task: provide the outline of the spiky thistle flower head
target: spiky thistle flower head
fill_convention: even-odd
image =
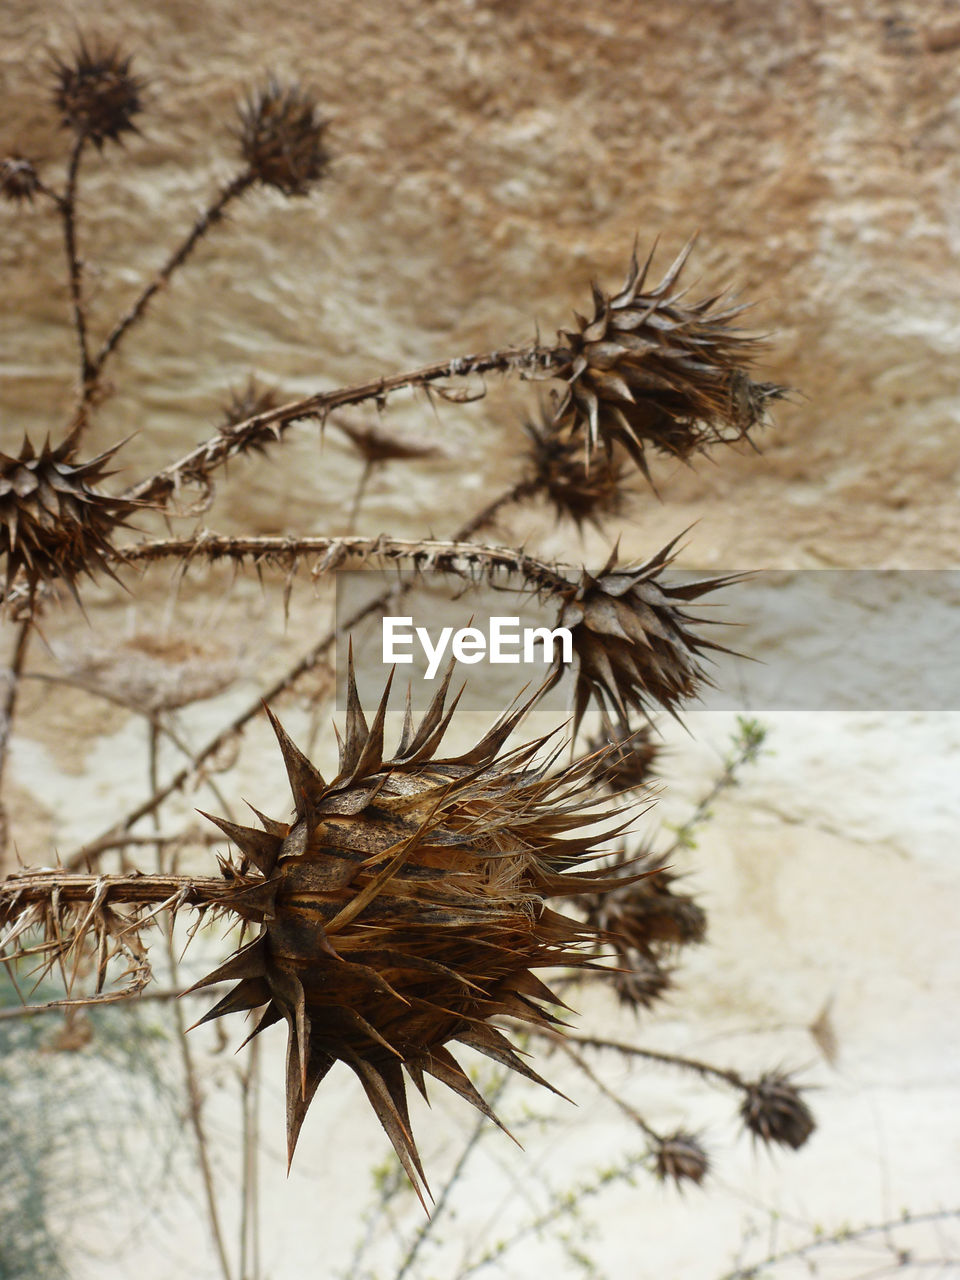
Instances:
[[[524,424],[529,441],[528,456],[531,472],[539,488],[554,507],[559,517],[571,519],[581,531],[586,522],[600,529],[605,518],[622,514],[628,497],[625,466],[616,456],[601,454],[587,461],[582,447],[573,430],[573,414],[568,412],[558,418],[553,411],[547,410],[542,413],[540,423],[529,421]]]
[[[677,286],[694,241],[689,242],[657,285],[644,291],[652,253],[641,270],[635,252],[622,290],[612,296],[593,286],[594,311],[591,317],[576,316],[577,328],[559,332],[555,373],[568,383],[560,412],[570,410],[574,437],[583,440],[588,458],[602,445],[609,454],[616,444],[623,446],[649,480],[647,448],[684,460],[712,445],[744,437],[765,419],[767,402],[786,395],[786,389],[775,384],[754,382],[749,373],[762,341],[730,323],[745,310],[742,305],[718,309],[718,294],[691,303]]]
[[[239,141],[242,156],[254,178],[264,185],[276,188],[288,197],[305,196],[327,174],[330,158],[323,139],[330,122],[322,117],[315,99],[297,84],[282,86],[273,76],[266,84],[252,93],[239,109],[240,120]]]
[[[616,726],[607,721],[601,733],[587,743],[588,752],[594,754],[597,762],[596,775],[599,782],[616,792],[646,788],[656,773],[656,763],[663,747],[654,738],[654,727],[649,723],[645,723],[635,730],[623,725]]]
[[[39,178],[34,164],[27,158],[17,155],[11,155],[0,160],[0,197],[15,204],[32,203],[39,186]]]
[[[655,1149],[654,1170],[656,1177],[661,1181],[673,1180],[679,1187],[688,1181],[700,1185],[709,1172],[710,1164],[708,1155],[697,1135],[679,1131],[671,1135],[660,1139]]]
[[[550,900],[584,892],[603,893],[610,878],[577,869],[598,855],[593,804],[589,773],[579,765],[548,773],[534,761],[543,739],[500,754],[525,707],[505,715],[468,753],[441,759],[437,753],[454,708],[444,709],[450,672],[416,729],[408,710],[396,754],[385,759],[383,741],[389,683],[369,726],[360,705],[351,664],[346,725],[337,776],[327,783],[274,720],[296,807],[290,823],[260,817],[262,830],[214,819],[244,856],[224,869],[236,881],[235,911],[260,925],[258,937],[198,985],[237,978],[237,985],[205,1017],[264,1007],[254,1034],[281,1019],[288,1027],[287,1134],[291,1158],[310,1101],[333,1063],[342,1060],[355,1072],[414,1186],[421,1189],[423,1175],[407,1112],[404,1072],[422,1092],[425,1074],[434,1077],[495,1119],[447,1046],[458,1041],[543,1084],[490,1020],[503,1014],[544,1028],[556,1021],[548,1006],[559,1001],[535,974],[539,968],[588,964],[596,930],[547,906]]]
[[[75,459],[76,438],[72,434],[54,449],[47,440],[39,453],[26,436],[18,456],[0,452],[0,557],[6,557],[6,590],[23,569],[32,596],[39,583],[62,580],[76,595],[76,581],[83,572],[92,576],[99,568],[111,573],[107,559],[114,530],[126,523],[126,516],[141,504],[101,493],[96,486],[110,474],[104,466],[122,445],[117,445],[94,458],[81,463]]]
[[[702,651],[731,652],[723,646],[697,634],[692,625],[704,621],[689,614],[683,606],[717,588],[740,579],[738,574],[686,583],[660,582],[660,573],[672,558],[677,538],[644,564],[617,566],[617,549],[597,575],[584,570],[579,580],[558,592],[563,601],[557,625],[570,629],[573,653],[574,691],[574,732],[579,725],[592,697],[608,719],[614,712],[623,726],[628,726],[631,710],[648,716],[652,702],[675,714],[678,704],[696,695],[701,684],[711,683],[698,658]]]
[[[800,1090],[786,1073],[775,1071],[764,1074],[759,1080],[748,1085],[740,1111],[745,1128],[765,1143],[784,1145],[796,1151],[805,1144],[816,1128],[816,1122],[812,1112],[803,1099]]]
[[[630,866],[642,868],[642,876],[633,875],[617,888],[603,895],[586,899],[588,920],[613,939],[616,949],[626,957],[632,951],[652,960],[676,948],[702,943],[706,937],[707,921],[706,913],[693,897],[673,890],[678,877],[662,865],[656,854],[648,854],[643,857],[631,859]]]
[[[125,133],[138,131],[133,119],[142,111],[143,78],[131,74],[132,56],[124,54],[118,45],[110,46],[100,35],[81,39],[70,56],[54,61],[54,102],[63,126],[79,137],[88,139],[100,150],[107,141],[121,142]]]

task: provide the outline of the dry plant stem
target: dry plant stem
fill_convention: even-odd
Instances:
[[[141,320],[150,302],[184,263],[211,228],[222,219],[225,209],[253,185],[255,178],[249,169],[244,169],[226,184],[211,203],[197,218],[184,240],[169,256],[150,283],[145,287],[129,309],[116,323],[89,366],[89,376],[84,391],[84,403],[88,402],[105,364],[118,347],[129,330]]]
[[[535,494],[541,486],[540,480],[535,477],[519,480],[512,488],[505,491],[493,500],[458,530],[455,536],[457,541],[468,541],[476,534],[490,525],[503,508],[514,503],[518,503]]]
[[[0,715],[0,872],[3,872],[3,859],[9,836],[6,809],[2,801],[2,784],[9,742],[20,684],[32,632],[32,622],[28,619],[20,624],[13,656],[7,676],[7,686]]]
[[[718,1280],[758,1280],[767,1268],[792,1260],[808,1260],[811,1255],[829,1248],[871,1239],[875,1237],[888,1237],[879,1242],[878,1248],[888,1249],[893,1256],[893,1262],[870,1274],[880,1275],[907,1267],[956,1267],[960,1261],[958,1256],[929,1259],[916,1259],[909,1250],[899,1250],[890,1237],[896,1228],[960,1220],[960,1208],[919,1213],[904,1212],[899,1218],[855,1228],[843,1228],[831,1234],[820,1234],[806,1244],[777,1253],[772,1253],[757,1263],[725,1272]]]
[[[367,457],[364,462],[362,470],[357,483],[347,520],[347,534],[353,534],[364,494],[377,462]]]
[[[127,490],[123,497],[152,502],[166,502],[181,484],[206,481],[214,470],[253,445],[263,446],[272,439],[278,439],[290,425],[308,418],[324,418],[335,408],[381,399],[402,388],[425,387],[444,378],[462,377],[489,372],[530,372],[547,370],[554,359],[550,351],[532,345],[455,358],[424,366],[416,370],[383,377],[349,387],[319,393],[261,413],[216,434],[170,465]]]
[[[246,1064],[241,1077],[241,1102],[243,1121],[243,1136],[241,1202],[239,1237],[240,1253],[238,1271],[239,1280],[260,1280],[260,1233],[258,1156],[259,1152],[260,1052],[260,1042],[256,1038],[247,1046]]]
[[[87,403],[95,374],[90,358],[86,327],[86,316],[82,279],[83,273],[82,262],[78,254],[76,230],[76,197],[80,162],[87,137],[81,133],[75,139],[70,154],[64,196],[57,202],[63,220],[65,247],[67,260],[74,325],[78,345],[83,405]]]
[[[601,1080],[594,1072],[583,1056],[571,1045],[565,1042],[564,1037],[557,1035],[556,1041],[564,1052],[598,1091],[603,1096],[614,1103],[620,1111],[624,1114],[654,1141],[660,1141],[660,1136],[645,1120],[640,1113]]]
[[[554,1032],[538,1028],[526,1028],[532,1033],[562,1044],[565,1049],[576,1045],[621,1053],[627,1056],[637,1057],[694,1072],[704,1078],[720,1080],[738,1089],[747,1089],[747,1082],[735,1071],[716,1067],[701,1061],[667,1053],[646,1049],[627,1043],[603,1038],[567,1033],[562,1039]]]
[[[145,907],[212,908],[228,905],[234,890],[221,876],[203,877],[163,874],[146,874],[136,871],[126,874],[102,874],[73,872],[65,868],[31,869],[13,873],[0,882],[0,920],[20,907],[49,902],[55,889],[62,905],[92,903],[98,892],[105,892],[104,903]]]

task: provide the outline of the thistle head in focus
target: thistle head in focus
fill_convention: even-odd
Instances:
[[[141,112],[144,81],[130,72],[132,57],[121,52],[119,46],[109,46],[99,35],[88,39],[81,37],[75,50],[68,57],[56,59],[53,66],[54,86],[54,103],[63,126],[80,138],[87,139],[101,150],[107,141],[121,142],[125,133],[138,131],[133,119]]]
[[[318,105],[311,95],[297,85],[281,86],[272,76],[265,85],[251,94],[240,108],[239,142],[242,156],[254,179],[264,185],[273,187],[289,197],[304,196],[326,175],[331,160],[323,139],[330,122],[321,116]]]
[[[547,903],[623,882],[582,868],[603,853],[594,823],[609,815],[597,812],[589,770],[578,764],[552,773],[536,761],[543,739],[501,753],[526,706],[508,713],[468,752],[448,758],[437,754],[456,704],[444,710],[450,672],[416,728],[408,706],[400,742],[392,759],[383,755],[384,724],[390,681],[369,726],[359,703],[351,662],[346,723],[337,776],[327,783],[272,716],[296,807],[290,823],[260,817],[261,829],[214,819],[241,851],[241,861],[223,865],[236,887],[232,910],[261,927],[258,936],[198,986],[235,978],[238,984],[203,1019],[241,1010],[262,1009],[254,1033],[283,1020],[288,1030],[287,1139],[291,1158],[307,1108],[333,1063],[344,1061],[356,1075],[417,1192],[425,1183],[407,1111],[405,1076],[423,1093],[425,1077],[433,1076],[494,1120],[492,1112],[448,1047],[459,1042],[542,1084],[491,1019],[506,1016],[540,1027],[553,1026],[556,998],[536,975],[538,968],[590,964],[597,930]]]
[[[731,324],[744,306],[719,307],[717,294],[692,303],[677,285],[693,245],[690,241],[658,284],[644,292],[652,254],[641,269],[635,252],[622,290],[611,297],[594,284],[592,317],[576,316],[577,327],[558,334],[556,375],[568,383],[560,407],[561,414],[571,413],[572,438],[583,442],[589,460],[601,446],[608,455],[621,445],[648,479],[647,448],[683,460],[716,444],[741,439],[765,421],[767,403],[786,395],[786,387],[753,381],[749,371],[762,345],[761,339]]]
[[[83,463],[74,459],[75,439],[72,435],[54,449],[47,440],[39,453],[25,436],[18,456],[0,452],[0,557],[6,558],[5,590],[9,590],[20,570],[24,572],[31,597],[40,583],[64,582],[75,596],[77,579],[85,573],[92,577],[98,569],[113,573],[108,562],[113,531],[126,524],[126,516],[141,504],[103,494],[96,486],[111,473],[103,469],[120,444]]]

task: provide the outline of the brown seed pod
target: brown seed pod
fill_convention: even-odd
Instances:
[[[616,443],[623,446],[649,480],[646,448],[685,460],[712,445],[740,439],[765,420],[767,402],[784,397],[787,388],[751,380],[748,371],[762,345],[761,339],[730,324],[745,308],[739,305],[717,310],[717,294],[691,303],[677,286],[694,241],[689,242],[657,286],[643,292],[652,253],[641,270],[635,252],[623,289],[610,297],[593,285],[594,313],[590,319],[577,315],[577,329],[558,333],[556,374],[568,383],[559,412],[571,411],[575,439],[583,437],[588,458],[602,445],[609,454]]]
[[[115,446],[85,463],[73,460],[76,439],[73,434],[54,450],[48,440],[38,454],[26,436],[18,457],[0,452],[0,557],[6,556],[6,591],[20,570],[24,571],[31,596],[40,582],[64,581],[76,597],[76,581],[83,572],[91,576],[100,568],[114,576],[107,561],[113,530],[126,524],[125,516],[143,504],[102,494],[95,486],[110,474],[103,467],[122,445]]]
[[[686,1182],[701,1184],[709,1172],[710,1164],[708,1156],[697,1136],[679,1131],[672,1135],[661,1139],[656,1147],[654,1170],[659,1181],[672,1180],[679,1186]]]
[[[697,658],[702,651],[731,652],[723,646],[699,636],[690,626],[702,621],[686,612],[683,605],[739,578],[739,574],[682,584],[661,583],[658,576],[671,559],[677,538],[644,564],[618,567],[616,549],[597,576],[584,570],[579,581],[560,593],[564,601],[558,617],[558,626],[570,628],[574,660],[574,732],[578,727],[592,696],[606,716],[616,712],[623,727],[628,725],[630,710],[648,715],[652,701],[674,714],[679,703],[694,696],[701,684],[711,683]]]
[[[133,121],[142,109],[143,79],[130,73],[132,57],[123,55],[118,46],[110,47],[101,37],[95,36],[88,42],[82,36],[70,58],[54,60],[53,72],[55,81],[54,102],[63,126],[79,137],[89,139],[100,150],[107,140],[121,142],[123,133],[139,131]]]
[[[550,775],[533,762],[543,739],[500,755],[501,747],[526,708],[507,713],[472,750],[452,758],[436,758],[454,707],[443,709],[451,671],[416,729],[408,711],[394,758],[384,759],[383,731],[390,681],[369,727],[360,706],[350,662],[347,717],[337,776],[328,784],[272,717],[293,792],[296,811],[290,824],[261,817],[262,830],[213,819],[240,848],[244,861],[224,869],[236,882],[235,911],[262,926],[256,939],[197,985],[237,978],[238,984],[203,1019],[263,1006],[254,1034],[283,1019],[288,1027],[287,1134],[291,1159],[309,1103],[334,1061],[344,1061],[355,1072],[414,1186],[421,1190],[423,1175],[407,1112],[404,1072],[422,1092],[425,1074],[439,1079],[489,1117],[496,1119],[447,1046],[458,1041],[543,1084],[490,1020],[504,1014],[544,1028],[556,1022],[548,1006],[559,1001],[534,974],[541,967],[589,965],[596,930],[547,906],[550,899],[605,891],[612,879],[576,869],[599,855],[597,833],[580,830],[607,816],[592,807],[590,775],[578,764]]]
[[[20,204],[24,202],[32,203],[38,188],[39,180],[35,165],[28,159],[17,154],[0,159],[0,197],[14,203]]]
[[[569,413],[559,420],[544,411],[540,425],[529,421],[523,425],[530,441],[528,456],[533,477],[560,517],[570,518],[580,531],[587,522],[600,529],[605,518],[623,514],[629,494],[625,482],[626,468],[616,457],[600,454],[585,462],[582,446],[571,429],[573,415]]]
[[[289,197],[306,195],[327,173],[330,157],[324,145],[324,135],[330,122],[320,117],[318,103],[298,85],[281,86],[272,76],[266,85],[255,91],[239,109],[240,121],[239,141],[242,156],[255,178],[264,185],[274,187]]]
[[[805,1144],[816,1128],[816,1122],[810,1109],[803,1100],[799,1088],[793,1084],[789,1076],[781,1072],[765,1073],[758,1081],[748,1086],[740,1111],[745,1127],[765,1143],[777,1143],[797,1150]]]

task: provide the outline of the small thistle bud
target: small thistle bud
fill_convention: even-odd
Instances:
[[[123,55],[118,46],[109,47],[100,37],[94,37],[89,43],[82,37],[71,58],[63,60],[57,59],[53,68],[55,79],[54,102],[61,118],[61,124],[79,137],[87,138],[100,150],[107,140],[121,142],[123,133],[138,131],[133,119],[141,112],[144,81],[130,72],[132,57]]]
[[[281,401],[281,394],[277,388],[261,383],[255,376],[250,375],[245,385],[229,389],[229,397],[222,407],[221,428],[228,428],[236,426],[253,417],[277,408]]]
[[[312,97],[297,85],[282,86],[271,77],[266,86],[253,93],[241,107],[239,140],[242,156],[255,179],[264,185],[276,188],[288,197],[305,196],[327,173],[330,157],[323,140],[329,122],[320,116],[318,106]]]
[[[757,1081],[748,1086],[740,1113],[746,1128],[765,1143],[777,1143],[796,1150],[803,1146],[815,1130],[816,1122],[811,1111],[802,1098],[800,1091],[785,1073],[773,1072],[764,1075]]]
[[[619,967],[611,973],[611,985],[621,1004],[639,1014],[640,1009],[649,1009],[663,998],[673,985],[671,973],[652,957],[620,950],[616,948],[616,961]]]
[[[104,464],[113,456],[119,445],[84,463],[73,461],[74,439],[70,437],[54,450],[47,441],[38,454],[25,436],[19,457],[0,452],[0,559],[6,557],[6,591],[20,571],[24,570],[31,596],[39,583],[61,580],[76,594],[76,579],[84,572],[91,575],[99,568],[111,572],[106,559],[112,533],[140,503],[101,494],[95,486],[110,473],[104,471]]]
[[[0,197],[18,204],[25,202],[31,203],[38,189],[39,179],[34,165],[30,160],[17,155],[13,155],[0,160]]]
[[[577,315],[578,329],[558,333],[557,374],[568,382],[560,413],[571,411],[574,437],[585,440],[588,458],[601,445],[609,455],[615,445],[622,445],[649,480],[646,448],[684,460],[712,445],[742,438],[765,420],[767,402],[784,396],[787,388],[753,381],[747,372],[762,344],[760,339],[730,324],[745,308],[739,305],[716,310],[717,295],[690,303],[676,286],[693,245],[688,243],[657,286],[643,292],[651,258],[641,269],[634,254],[622,291],[611,297],[594,285],[594,315],[588,319]]]
[[[660,1181],[672,1180],[680,1187],[685,1181],[700,1185],[709,1171],[709,1157],[696,1136],[679,1131],[671,1136],[661,1139],[655,1151],[654,1171]]]
[[[575,733],[592,697],[606,716],[615,711],[622,725],[628,725],[631,710],[648,716],[651,701],[672,712],[682,700],[695,696],[701,683],[710,683],[697,658],[701,650],[730,651],[696,634],[690,627],[700,620],[685,611],[683,605],[737,578],[724,577],[674,585],[659,581],[659,574],[672,558],[673,542],[644,564],[617,568],[616,550],[597,576],[584,570],[580,579],[565,590],[557,624],[571,631],[575,685],[573,727]]]
[[[588,466],[584,459],[582,447],[569,428],[570,417],[558,420],[544,412],[541,425],[529,421],[524,427],[531,443],[528,454],[532,472],[540,489],[554,507],[559,517],[571,519],[581,532],[585,523],[590,523],[600,530],[604,518],[622,514],[629,493],[625,484],[626,469],[616,458],[600,454],[593,457]]]

